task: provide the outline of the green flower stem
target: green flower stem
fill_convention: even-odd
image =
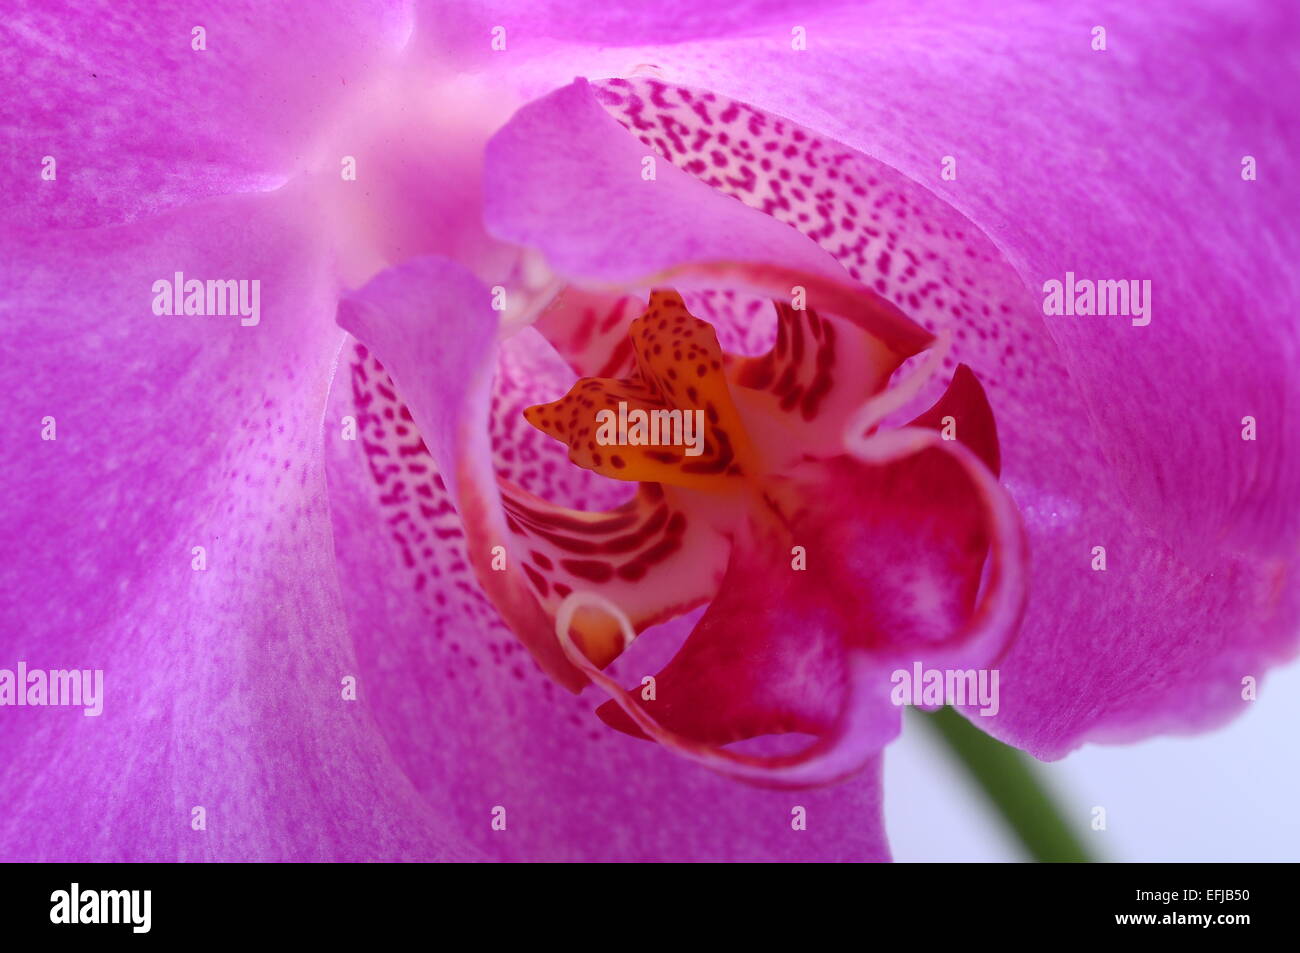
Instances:
[[[1041,782],[1039,768],[1029,757],[985,734],[952,709],[945,707],[933,713],[914,710],[963,766],[1019,841],[1029,858],[1039,862],[1095,862],[1064,819],[1059,807]]]

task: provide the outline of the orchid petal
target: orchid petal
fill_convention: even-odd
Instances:
[[[338,323],[376,353],[410,404],[416,427],[431,453],[469,536],[469,557],[477,575],[498,608],[544,669],[564,685],[577,689],[583,682],[566,662],[519,566],[508,564],[498,571],[491,565],[511,544],[493,469],[486,427],[500,323],[491,307],[492,293],[460,265],[432,257],[416,259],[384,272],[340,303]]]
[[[645,151],[600,107],[589,84],[581,79],[521,109],[487,145],[484,218],[490,230],[499,237],[544,252],[552,268],[565,277],[625,286],[683,264],[718,261],[779,263],[827,280],[844,280],[844,272],[831,257],[790,229],[778,226],[767,216],[726,199],[702,183],[666,164],[649,179],[643,178]],[[579,204],[573,201],[578,189],[585,198]]]
[[[317,208],[298,190],[210,201],[142,223],[117,228],[6,235],[0,253],[6,446],[0,531],[6,542],[0,580],[0,667],[103,670],[102,715],[86,718],[77,708],[7,708],[0,743],[1,852],[7,860],[346,860],[475,856],[437,803],[422,800],[392,760],[365,709],[343,699],[342,679],[357,672],[336,579],[320,445],[324,400],[341,334],[332,323],[333,279]],[[154,315],[152,283],[181,271],[193,279],[245,277],[261,281],[260,322],[246,327],[240,315]],[[195,807],[203,807],[206,827],[196,827]]]
[[[494,26],[504,25],[514,44],[506,48],[524,55],[537,55],[538,49],[554,53],[556,41],[576,50],[658,43],[674,43],[690,39],[741,36],[768,29],[785,27],[787,34],[792,11],[786,0],[744,0],[705,8],[689,0],[672,0],[653,5],[615,3],[596,8],[579,0],[481,0],[471,5],[445,0],[419,3],[419,28],[465,38],[488,39]],[[849,1],[823,2],[807,5],[810,10],[830,10],[847,5]]]
[[[0,109],[0,128],[11,145],[0,160],[4,221],[23,226],[87,227],[133,220],[213,195],[264,191],[280,186],[302,167],[313,136],[349,87],[396,53],[411,24],[400,2],[320,3],[279,11],[251,1],[186,6],[115,2],[39,3],[8,11],[0,31],[0,74],[8,92]],[[54,179],[42,178],[47,157],[54,160]],[[331,171],[337,176],[339,156],[330,154]]]

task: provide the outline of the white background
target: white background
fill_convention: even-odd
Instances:
[[[1103,861],[1299,861],[1300,849],[1300,663],[1270,673],[1262,681],[1258,698],[1243,716],[1211,734],[1181,738],[1163,738],[1126,746],[1087,745],[1058,762],[1036,764],[1084,843]],[[932,734],[909,717],[901,738],[887,748],[885,762],[885,816],[895,861],[1011,861],[1025,859],[1013,837],[1004,831],[999,815],[983,801],[983,795]],[[1092,807],[1106,807],[1107,831],[1091,831]]]

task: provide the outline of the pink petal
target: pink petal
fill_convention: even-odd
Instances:
[[[552,52],[559,40],[578,48],[676,42],[697,38],[720,39],[785,26],[791,22],[791,5],[785,0],[739,0],[726,4],[703,6],[690,0],[670,0],[652,5],[617,3],[594,7],[579,0],[482,0],[471,5],[453,1],[422,3],[420,26],[431,34],[455,35],[463,47],[473,48],[481,38],[486,50],[493,26],[505,25],[509,52],[536,56],[538,47]],[[812,8],[832,8],[845,5],[841,2],[817,3]]]
[[[82,227],[132,220],[206,196],[273,189],[305,165],[316,137],[361,78],[394,55],[411,25],[400,2],[316,3],[289,10],[252,2],[188,5],[116,2],[44,2],[8,12],[0,62],[0,82],[8,91],[0,110],[8,146],[0,160],[3,219],[13,224]],[[45,156],[55,158],[56,179],[44,182],[40,174]],[[206,50],[192,49],[194,27],[206,29]],[[329,171],[337,175],[339,156],[328,155]]]
[[[384,272],[342,301],[337,321],[372,350],[410,403],[415,425],[429,449],[468,534],[470,559],[494,603],[545,670],[561,683],[576,691],[584,682],[563,657],[548,619],[541,611],[519,566],[510,563],[503,572],[491,569],[496,546],[508,551],[510,541],[492,463],[486,426],[496,357],[498,327],[491,292],[460,266],[438,258],[420,258]]]
[[[341,860],[475,856],[439,802],[424,802],[394,763],[364,705],[342,700],[341,680],[358,673],[336,577],[320,447],[325,397],[341,335],[332,322],[334,289],[319,213],[296,189],[274,195],[220,199],[130,227],[5,237],[0,292],[6,335],[3,387],[9,402],[0,533],[6,541],[0,580],[0,667],[103,669],[103,715],[85,718],[76,708],[8,708],[0,741],[3,856],[12,860]],[[193,277],[261,280],[261,323],[244,327],[238,317],[153,315],[151,283],[180,270]],[[206,571],[192,569],[194,546],[206,547]],[[190,827],[195,806],[206,808],[206,831]],[[56,440],[40,439],[45,416],[55,417]]]
[[[825,279],[844,280],[843,270],[814,244],[762,214],[731,201],[657,158],[654,181],[642,179],[643,161],[649,154],[600,107],[589,85],[582,79],[524,107],[487,145],[484,217],[490,231],[500,238],[543,251],[551,267],[562,276],[590,282],[632,284],[679,265],[717,261],[779,264]]]

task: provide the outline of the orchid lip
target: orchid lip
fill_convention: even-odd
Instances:
[[[830,283],[811,281],[814,293],[795,285],[802,308],[777,301],[778,331],[770,351],[751,358],[722,352],[712,327],[691,315],[678,291],[653,290],[641,315],[624,324],[630,346],[616,377],[582,377],[557,401],[528,408],[523,414],[531,425],[568,446],[570,462],[608,478],[641,483],[639,503],[607,525],[594,515],[560,520],[507,501],[511,532],[527,540],[524,572],[545,610],[555,619],[556,637],[569,662],[610,696],[635,730],[721,772],[775,786],[825,783],[870,755],[880,743],[875,731],[844,727],[865,702],[850,697],[876,690],[855,680],[873,678],[872,651],[846,645],[853,682],[824,738],[800,754],[773,759],[731,755],[707,741],[673,731],[602,672],[650,625],[714,597],[719,589],[698,589],[698,574],[672,568],[691,565],[692,554],[681,542],[689,527],[708,526],[716,547],[732,552],[757,524],[779,546],[800,548],[799,508],[835,506],[833,496],[813,503],[798,481],[812,460],[842,458],[878,468],[932,450],[954,458],[994,516],[994,573],[969,630],[954,636],[950,649],[926,648],[932,659],[996,652],[1014,630],[1024,603],[1013,567],[1023,558],[1017,514],[978,455],[928,429],[913,427],[876,434],[881,418],[907,404],[938,371],[950,339],[914,333],[887,308],[875,322],[812,307],[828,300],[839,310],[860,299]],[[661,441],[652,423],[689,420],[696,413],[703,425],[700,453],[692,454],[684,439]],[[915,347],[932,342],[938,345],[900,386],[888,388],[889,378]],[[776,269],[730,266],[708,270],[680,269],[680,275],[720,274],[790,278]],[[597,527],[603,535],[593,540],[584,532]]]

